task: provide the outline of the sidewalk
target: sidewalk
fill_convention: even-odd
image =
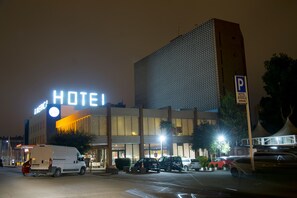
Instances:
[[[3,167],[14,168],[20,167],[22,166],[9,165],[3,165]]]
[[[86,174],[91,174],[100,175],[104,176],[102,175],[111,175],[111,173],[106,173],[106,169],[104,168],[92,168],[88,167],[86,171]]]
[[[118,171],[120,170],[112,168],[108,169],[104,168],[94,168],[90,169],[89,166],[86,171],[86,174],[90,174],[103,176],[116,175],[121,174],[119,173],[123,171]]]

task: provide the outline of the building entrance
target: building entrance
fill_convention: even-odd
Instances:
[[[86,154],[85,155],[85,160],[87,167],[94,168],[105,168],[106,166],[106,156],[107,148],[104,146],[95,146]]]
[[[112,165],[115,165],[115,159],[121,158],[125,158],[125,154],[126,156],[125,151],[126,150],[113,150],[112,153]]]

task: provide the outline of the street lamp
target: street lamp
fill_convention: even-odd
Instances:
[[[223,135],[219,135],[221,136],[218,136],[218,141],[221,142],[219,143],[224,142],[225,138]]]
[[[161,150],[161,155],[163,158],[163,142],[165,141],[166,137],[163,135],[160,136]]]
[[[222,145],[225,140],[225,139],[224,135],[219,135],[217,139],[218,141],[219,154],[220,158],[221,156]]]
[[[7,146],[7,150],[8,154],[7,152],[8,160],[8,165],[12,164],[11,163],[11,158],[10,145],[10,141],[8,140],[6,140]]]

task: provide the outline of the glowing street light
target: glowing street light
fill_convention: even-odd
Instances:
[[[218,142],[219,156],[221,156],[222,144],[224,143],[225,139],[224,135],[219,135],[217,138]]]
[[[8,140],[6,140],[7,146],[7,151],[8,153],[7,152],[8,160],[8,165],[11,165],[11,149],[10,140],[10,136]]]
[[[219,135],[221,136],[218,136],[218,140],[220,143],[225,141],[225,137],[223,135]]]
[[[166,140],[166,136],[162,135],[160,136],[161,150],[161,155],[163,158],[163,142]]]

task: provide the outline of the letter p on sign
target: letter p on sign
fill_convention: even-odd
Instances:
[[[236,88],[236,92],[244,93],[246,92],[245,77],[243,76],[235,76],[235,82]]]

